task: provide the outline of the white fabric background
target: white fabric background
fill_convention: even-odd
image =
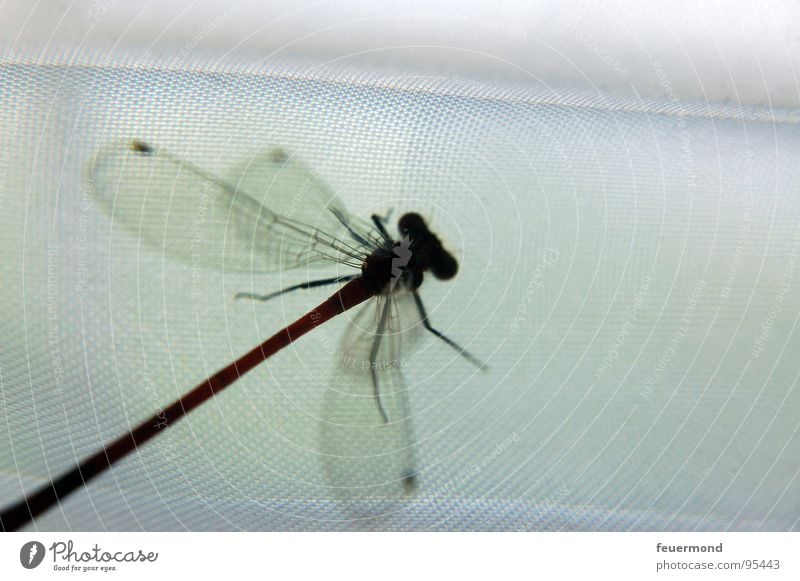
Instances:
[[[253,285],[268,291],[305,278],[305,272],[251,279],[202,273],[202,294],[190,300],[194,273],[120,231],[82,195],[86,166],[99,148],[116,139],[138,137],[179,153],[221,175],[254,151],[280,145],[296,152],[333,186],[355,214],[416,209],[426,214],[463,265],[454,283],[427,283],[422,290],[435,324],[490,362],[489,374],[477,373],[444,346],[426,339],[407,365],[422,471],[420,496],[380,519],[352,520],[325,485],[315,448],[322,383],[335,366],[331,358],[310,358],[345,328],[341,320],[265,365],[119,466],[37,522],[43,529],[369,529],[796,530],[800,513],[796,338],[799,151],[790,25],[748,30],[747,59],[709,7],[704,19],[711,36],[698,34],[684,19],[653,13],[624,20],[625,4],[598,20],[577,7],[555,15],[559,29],[540,13],[514,14],[488,6],[402,15],[394,5],[371,17],[360,7],[327,4],[263,14],[249,4],[224,19],[222,7],[185,5],[173,14],[134,5],[106,5],[99,21],[86,17],[96,4],[86,3],[55,18],[12,6],[16,28],[0,78],[0,224],[3,247],[2,390],[1,498],[9,500],[63,470],[327,296],[325,291],[291,296],[273,309],[233,302],[232,295]],[[726,23],[746,28],[756,16],[736,13]],[[483,26],[490,12],[498,25]]]

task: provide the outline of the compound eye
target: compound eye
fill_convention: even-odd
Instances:
[[[453,278],[457,274],[458,268],[458,264],[455,258],[445,252],[441,252],[431,264],[431,269],[435,277],[441,280],[448,280]]]
[[[398,228],[401,233],[408,234],[413,238],[419,237],[421,233],[427,232],[427,227],[422,217],[416,213],[409,213],[402,216],[398,222]]]

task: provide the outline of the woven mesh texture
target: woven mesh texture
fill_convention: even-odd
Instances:
[[[404,211],[419,211],[461,263],[454,281],[426,279],[420,290],[433,324],[490,365],[481,373],[433,335],[424,334],[401,356],[420,484],[416,495],[336,489],[322,457],[326,394],[338,371],[337,346],[352,316],[330,322],[262,366],[35,522],[42,530],[796,530],[800,513],[800,461],[797,315],[800,311],[796,265],[800,244],[800,133],[790,114],[774,119],[756,110],[606,98],[450,78],[410,79],[394,73],[330,68],[312,75],[294,65],[243,71],[77,66],[8,65],[0,68],[0,242],[3,247],[0,331],[0,499],[11,502],[142,420],[330,295],[329,288],[296,292],[266,304],[232,300],[239,291],[265,292],[339,272],[337,266],[252,275],[195,268],[117,224],[87,192],[87,169],[98,150],[120,140],[144,139],[226,180],[242,162],[278,145],[302,159],[358,217],[390,213],[390,228]],[[367,438],[348,452],[368,456],[374,443]],[[354,462],[365,474],[386,464]]]

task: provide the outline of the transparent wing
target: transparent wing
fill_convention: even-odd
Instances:
[[[93,196],[113,221],[168,255],[193,265],[233,272],[268,272],[332,261],[359,266],[376,241],[368,228],[352,219],[339,199],[308,167],[278,148],[238,168],[236,177],[231,182],[210,175],[191,163],[144,143],[134,141],[114,144],[101,150],[92,163],[90,180]],[[271,207],[280,207],[284,214],[274,211]]]
[[[320,445],[326,479],[334,495],[345,502],[345,511],[360,516],[371,516],[395,509],[397,501],[415,492],[418,481],[414,446],[415,442],[407,387],[402,372],[410,344],[418,336],[419,318],[410,292],[399,287],[395,292],[381,295],[372,303],[363,307],[353,320],[343,340],[338,369],[327,387],[323,403]],[[376,399],[374,378],[378,386],[380,405]]]

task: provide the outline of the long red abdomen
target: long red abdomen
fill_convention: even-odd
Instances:
[[[7,531],[16,530],[31,521],[75,490],[83,486],[118,461],[221,391],[268,358],[321,324],[372,297],[374,293],[360,276],[349,282],[323,303],[246,354],[208,378],[163,410],[143,422],[70,470],[19,502],[0,512],[0,529]]]

